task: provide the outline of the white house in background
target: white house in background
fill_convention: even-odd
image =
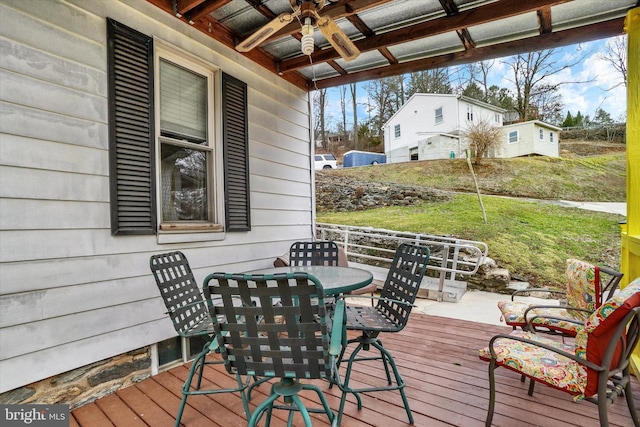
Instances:
[[[510,158],[534,154],[552,157],[559,157],[559,139],[561,128],[536,120],[502,126],[503,138],[501,142],[494,152],[489,155],[493,157]]]
[[[449,94],[434,94],[416,93],[385,123],[383,128],[385,151],[388,163],[401,162],[412,160],[440,159],[463,156],[468,144],[458,136],[467,129],[470,123],[484,120],[498,127],[502,127],[504,110],[500,108],[465,96]]]

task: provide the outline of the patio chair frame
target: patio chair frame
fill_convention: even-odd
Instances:
[[[255,275],[220,273],[210,274],[204,281],[205,298],[222,297],[222,306],[209,305],[211,317],[216,319],[215,334],[227,371],[236,375],[257,376],[264,378],[280,378],[279,382],[273,384],[269,397],[254,410],[249,419],[249,427],[254,427],[266,412],[267,418],[265,426],[269,427],[273,409],[289,410],[287,426],[292,427],[295,413],[300,412],[306,427],[312,427],[310,413],[325,413],[332,425],[337,425],[338,417],[330,408],[321,389],[314,384],[302,383],[300,379],[324,379],[339,383],[336,360],[340,352],[343,331],[341,327],[335,328],[330,332],[328,317],[326,313],[324,293],[321,283],[314,276],[302,272],[266,275]],[[321,403],[322,408],[307,408],[297,394],[303,390],[309,390],[316,393]],[[344,301],[336,303],[333,325],[343,325]],[[235,297],[242,298],[242,305],[236,306],[230,301]],[[243,404],[247,404],[247,394],[242,390]],[[274,403],[282,397],[284,405]]]
[[[348,295],[349,298],[368,298],[377,302],[375,306],[346,305],[346,329],[361,331],[361,335],[348,341],[344,338],[345,344],[341,352],[338,365],[343,362],[346,349],[351,343],[358,343],[347,360],[347,366],[342,385],[343,392],[338,413],[339,418],[344,410],[347,393],[351,393],[356,397],[358,410],[362,408],[360,393],[394,390],[399,390],[410,424],[414,421],[404,388],[405,383],[397,368],[394,358],[389,351],[385,349],[379,337],[380,332],[400,332],[407,322],[427,266],[430,253],[428,247],[403,243],[397,249],[379,298],[361,295],[355,296]],[[369,360],[381,360],[384,366],[387,382],[386,386],[359,388],[352,388],[349,384],[354,362]],[[380,355],[368,357],[357,357],[361,350],[368,351],[374,347]],[[394,382],[391,377],[389,367],[393,370]]]
[[[635,427],[640,427],[640,422],[633,398],[630,380],[630,357],[640,338],[640,308],[636,303],[622,319],[617,319],[617,323],[611,335],[607,336],[608,342],[605,349],[596,356],[589,351],[589,345],[594,345],[585,340],[587,345],[584,358],[577,350],[572,353],[565,351],[557,346],[513,334],[498,334],[490,340],[488,349],[490,354],[489,375],[490,396],[487,417],[485,423],[486,427],[490,427],[492,423],[496,399],[496,388],[495,371],[498,367],[502,366],[524,375],[524,367],[513,363],[497,362],[498,354],[495,349],[496,341],[512,340],[542,348],[565,357],[589,370],[597,374],[597,390],[594,394],[583,396],[585,400],[597,404],[601,427],[609,426],[607,408],[624,394]],[[539,382],[551,386],[541,379],[531,375],[526,375],[532,380],[528,389],[529,396],[533,394],[535,382]],[[508,359],[504,354],[504,348],[500,353],[504,359]],[[486,353],[486,349],[481,351],[481,358],[485,360],[482,353]],[[600,363],[595,362],[595,357],[600,357]],[[634,289],[630,290],[637,292],[637,284]],[[560,390],[569,393],[569,391],[561,388]]]
[[[515,330],[520,327],[524,330],[562,335],[566,337],[571,337],[575,336],[575,331],[562,326],[562,322],[568,325],[574,325],[578,326],[584,323],[584,320],[580,320],[577,315],[575,318],[550,314],[556,311],[561,311],[577,313],[583,313],[582,315],[585,319],[594,311],[589,309],[564,305],[536,304],[531,304],[523,311],[522,321],[509,321],[505,318],[505,322]],[[620,272],[604,266],[600,266],[592,265],[596,275],[595,279],[599,284],[599,292],[594,303],[594,308],[598,307],[605,301],[612,297],[617,289],[624,274]],[[553,290],[545,288],[538,289],[527,289],[514,291],[511,295],[511,302],[515,301],[517,296],[527,294],[533,291],[537,293],[544,293],[567,296],[566,290]],[[603,286],[601,272],[610,276],[608,281]],[[545,310],[545,313],[538,313],[537,310]],[[567,260],[567,262],[572,261],[583,262],[578,260]]]
[[[187,259],[181,251],[175,251],[150,256],[150,267],[163,300],[169,316],[178,335],[184,338],[201,337],[206,338],[206,342],[201,350],[193,360],[186,379],[181,391],[182,397],[179,409],[176,416],[175,427],[179,427],[188,396],[195,395],[243,392],[248,387],[252,388],[265,381],[253,377],[254,383],[248,377],[245,382],[238,376],[238,386],[233,388],[201,389],[203,372],[206,365],[224,364],[224,360],[207,360],[207,356],[213,352],[219,352],[213,338],[215,331],[206,302],[203,298]],[[249,408],[247,403],[243,401],[245,413],[249,414]],[[192,390],[193,379],[197,372],[197,382]]]

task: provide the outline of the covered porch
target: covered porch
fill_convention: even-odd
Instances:
[[[382,335],[383,343],[393,354],[407,384],[407,395],[417,426],[483,426],[488,405],[489,385],[487,372],[488,364],[478,359],[477,350],[485,346],[493,335],[510,331],[509,327],[461,320],[413,312],[406,328],[400,333]],[[70,421],[70,426],[155,427],[173,425],[180,401],[180,390],[188,372],[189,364],[172,369],[74,410]],[[494,426],[538,426],[543,427],[576,426],[587,427],[599,425],[597,406],[585,401],[574,403],[570,395],[538,384],[533,396],[527,396],[528,383],[522,383],[518,374],[499,368],[496,372],[498,380],[496,412],[494,418]],[[239,395],[225,394],[189,397],[182,421],[184,426],[226,426],[241,425],[246,422]],[[342,426],[383,426],[388,427],[409,425],[397,391],[363,395],[363,409],[358,412],[354,399],[349,399],[342,422]],[[632,420],[623,397],[609,408],[610,426],[631,426]],[[208,366],[205,376],[206,380],[224,387],[235,385],[235,379],[226,373],[222,365]],[[383,370],[378,365],[366,366],[361,363],[356,377],[359,382],[367,383],[368,378],[384,376]],[[336,386],[329,390],[326,384],[320,384],[333,410],[339,406],[340,393]],[[263,384],[254,393],[251,404],[252,409],[264,399],[269,387]],[[636,405],[640,405],[640,383],[634,377],[633,386]],[[286,425],[286,419],[283,414],[274,414],[274,425]],[[314,425],[329,426],[324,416],[314,416]]]

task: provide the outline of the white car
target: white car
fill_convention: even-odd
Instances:
[[[315,170],[330,169],[337,169],[337,162],[335,157],[331,154],[315,154]]]

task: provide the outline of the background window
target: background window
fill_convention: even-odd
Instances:
[[[442,107],[440,107],[435,110],[435,122],[436,124],[444,122],[443,121],[443,111]]]
[[[400,126],[398,123],[394,128],[394,132],[395,138],[399,138],[401,135]]]

